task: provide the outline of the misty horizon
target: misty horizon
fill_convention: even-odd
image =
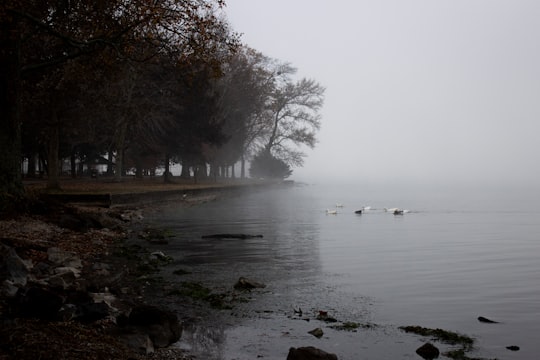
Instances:
[[[534,97],[540,92],[540,50],[536,45],[540,27],[535,17],[540,11],[540,4],[533,1],[514,2],[498,1],[452,2],[409,1],[347,2],[304,2],[228,0],[225,11],[234,30],[242,34],[242,42],[270,57],[289,62],[299,70],[299,76],[313,78],[326,87],[325,104],[321,112],[322,124],[315,149],[303,149],[307,155],[304,166],[294,169],[292,178],[308,182],[352,182],[412,184],[428,186],[457,187],[523,188],[537,190],[540,182],[540,172],[536,164],[536,142],[540,127],[540,105]]]

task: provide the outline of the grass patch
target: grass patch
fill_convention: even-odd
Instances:
[[[202,284],[194,282],[183,282],[179,285],[181,285],[181,289],[177,290],[178,294],[189,297],[196,300],[206,300],[209,296],[212,291],[208,288],[204,287]]]
[[[451,359],[458,360],[486,360],[484,359],[476,358],[472,358],[466,355],[466,353],[464,349],[456,349],[458,350],[453,350],[443,353],[443,355]]]
[[[236,298],[229,293],[212,293],[211,289],[208,288],[197,282],[181,282],[181,288],[169,292],[169,295],[176,295],[188,297],[194,300],[207,302],[212,308],[222,310],[229,310],[233,308],[232,303],[235,301],[241,302],[241,298]]]
[[[181,288],[173,291],[168,294],[175,295],[185,296],[195,300],[208,302],[212,308],[221,309],[231,309],[232,307],[225,303],[226,294],[213,294],[209,288],[205,287],[201,284],[196,282],[181,282]]]
[[[341,324],[332,325],[328,326],[336,330],[349,331],[356,332],[358,328],[367,329],[371,329],[376,327],[376,325],[367,323],[368,324],[364,324],[353,322],[345,322]]]
[[[453,345],[461,345],[465,348],[472,348],[474,343],[474,339],[468,336],[454,332],[449,331],[437,328],[437,329],[426,328],[419,326],[405,326],[399,328],[408,333],[414,333],[422,336],[431,337],[437,340]]]
[[[450,359],[459,360],[488,360],[483,358],[470,357],[466,354],[473,349],[474,339],[466,335],[455,332],[444,330],[439,328],[435,329],[427,328],[419,326],[404,326],[399,328],[408,333],[412,333],[423,336],[430,337],[434,340],[443,342],[455,346],[459,346],[459,348],[448,351],[442,354]]]
[[[150,242],[154,241],[165,241],[166,239],[167,238],[174,237],[174,233],[172,230],[168,229],[160,229],[148,227],[147,228],[139,233],[138,237],[142,239],[150,241]]]

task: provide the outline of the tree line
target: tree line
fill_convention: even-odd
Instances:
[[[41,171],[47,174],[48,188],[59,188],[60,162],[68,158],[71,176],[79,176],[97,163],[105,163],[110,174],[119,181],[126,171],[133,171],[138,177],[162,166],[166,182],[170,177],[170,163],[180,163],[183,177],[246,176],[246,162],[250,163],[251,176],[284,178],[290,175],[294,166],[302,166],[304,155],[300,146],[314,147],[320,124],[319,111],[323,104],[324,88],[312,79],[295,80],[296,69],[288,63],[270,58],[244,44],[228,23],[223,10],[225,3],[221,0],[89,0],[69,1],[4,0],[0,7],[0,191],[4,200],[23,194],[21,164],[27,164],[27,174],[31,176]],[[233,172],[238,162],[241,166],[240,175]]]

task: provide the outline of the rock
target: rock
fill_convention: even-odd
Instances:
[[[57,273],[44,280],[53,288],[62,289],[67,289],[73,286],[76,280],[80,275],[80,271],[72,268],[58,268],[54,270]]]
[[[111,275],[110,271],[111,269],[110,265],[103,263],[94,263],[92,266],[92,271],[94,275],[101,276],[109,276]]]
[[[162,251],[155,251],[150,254],[150,260],[154,260],[169,261],[171,258],[163,253]]]
[[[108,292],[105,292],[101,293],[88,293],[88,294],[96,304],[102,302],[106,303],[112,309],[114,309],[113,305],[116,300],[116,297],[112,294]]]
[[[324,321],[324,322],[333,323],[339,321],[328,314],[327,311],[319,311],[319,313],[317,316],[317,320]]]
[[[48,256],[48,260],[52,263],[57,267],[70,267],[80,269],[82,268],[82,263],[80,258],[73,252],[66,251],[55,247],[50,247],[47,252]]]
[[[13,248],[0,244],[0,279],[3,283],[6,279],[9,285],[19,287],[26,286],[28,277],[28,275],[33,267],[31,261],[21,259]]]
[[[0,286],[0,294],[1,296],[5,296],[9,298],[15,297],[19,289],[19,287],[15,286],[11,281],[7,280],[5,280]]]
[[[106,318],[110,313],[110,308],[104,301],[99,303],[92,303],[80,304],[78,307],[79,313],[77,319],[78,320],[84,323],[90,323]]]
[[[253,280],[242,277],[240,277],[238,281],[234,286],[235,289],[239,289],[250,290],[256,288],[264,288],[267,286],[265,285],[257,282]]]
[[[57,314],[57,319],[64,322],[69,321],[73,319],[77,316],[78,312],[78,309],[76,305],[72,304],[64,304],[60,309]]]
[[[311,346],[308,347],[290,348],[288,353],[287,360],[338,360],[337,356],[334,354],[328,353],[324,351]]]
[[[38,262],[38,263],[34,265],[33,269],[32,269],[34,274],[38,277],[45,277],[52,273],[51,267],[50,265],[43,262]]]
[[[324,334],[322,329],[320,328],[316,328],[308,332],[310,334],[318,338],[321,338]]]
[[[78,217],[74,215],[70,214],[62,214],[59,218],[58,222],[58,226],[68,229],[81,232],[85,230],[86,230],[86,225],[84,221]]]
[[[21,316],[32,317],[51,320],[56,318],[58,312],[63,305],[64,299],[59,295],[48,289],[37,287],[31,287],[27,289],[22,289],[17,293],[15,307],[17,307]]]
[[[154,353],[155,349],[153,344],[150,338],[147,334],[135,333],[130,333],[126,332],[119,335],[118,338],[119,340],[130,348],[137,352],[141,354],[148,355]]]
[[[165,347],[179,340],[182,332],[182,329],[177,317],[174,313],[160,309],[156,307],[147,305],[143,305],[133,308],[129,316],[129,325],[137,328],[142,332],[148,334],[155,347]]]
[[[429,360],[434,359],[438,357],[440,353],[437,347],[436,347],[430,343],[426,343],[420,347],[416,350],[416,353],[423,358],[427,360]]]
[[[142,210],[138,209],[139,210],[127,210],[122,213],[118,214],[118,216],[122,221],[127,222],[140,221],[144,219],[143,215]]]

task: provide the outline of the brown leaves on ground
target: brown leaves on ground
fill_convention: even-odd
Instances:
[[[33,319],[18,319],[12,322],[2,324],[0,328],[0,360],[34,360],[38,359],[45,360],[129,360],[141,360],[145,359],[154,360],[187,360],[192,358],[179,349],[175,348],[157,349],[155,353],[145,355],[135,353],[115,338],[107,334],[107,327],[100,324],[92,326],[86,326],[73,321],[69,322],[49,322]]]
[[[18,319],[10,324],[4,324],[0,330],[0,359],[16,359],[20,360],[51,359],[59,360],[78,359],[134,359],[135,354],[114,338],[101,332],[99,329],[81,325],[75,322],[48,322],[32,319]]]

